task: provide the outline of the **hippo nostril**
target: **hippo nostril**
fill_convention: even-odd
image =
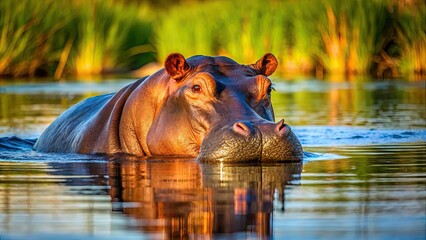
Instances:
[[[287,125],[284,123],[284,119],[281,120],[276,124],[275,129],[279,136],[284,136],[288,131]]]
[[[235,122],[237,123],[234,123],[232,127],[233,131],[244,136],[248,136],[250,134],[250,130],[248,126],[243,123],[239,122]]]

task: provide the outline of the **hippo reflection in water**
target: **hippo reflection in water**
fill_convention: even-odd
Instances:
[[[67,110],[54,121],[43,133],[34,146],[36,151],[50,152],[103,153],[107,154],[124,153],[142,156],[193,156],[204,162],[215,161],[234,162],[257,161],[300,161],[303,157],[303,151],[300,142],[287,124],[282,119],[275,124],[273,109],[271,103],[271,82],[267,77],[274,72],[278,64],[274,55],[267,53],[254,64],[242,65],[226,57],[195,56],[186,59],[180,54],[176,53],[168,56],[165,62],[165,67],[154,74],[141,79],[125,87],[116,93],[102,95],[86,99]]]
[[[256,164],[245,163],[239,164],[207,164],[194,162],[190,159],[168,161],[152,158],[147,161],[109,161],[108,166],[108,173],[102,172],[90,172],[95,176],[103,176],[108,175],[109,193],[113,203],[113,211],[121,212],[135,221],[130,221],[133,229],[137,229],[146,234],[156,234],[164,239],[237,239],[242,236],[246,239],[273,239],[276,231],[274,224],[275,215],[284,214],[286,192],[294,190],[300,183],[300,176],[302,169],[303,162],[296,162]],[[280,226],[278,231],[286,231],[285,227]]]

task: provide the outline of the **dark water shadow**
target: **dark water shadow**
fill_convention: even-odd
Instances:
[[[33,145],[34,145],[37,139],[24,139],[14,136],[10,137],[4,137],[0,138],[0,152],[9,151],[24,151],[32,149]]]

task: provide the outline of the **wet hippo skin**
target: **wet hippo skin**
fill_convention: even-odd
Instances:
[[[138,80],[115,93],[91,97],[79,103],[62,113],[41,135],[34,146],[35,151],[49,152],[103,153],[107,154],[124,153],[142,156],[191,156],[206,162],[216,161],[231,162],[276,161],[300,161],[303,157],[303,151],[300,142],[287,124],[282,120],[275,123],[274,114],[271,102],[271,82],[268,78],[275,70],[278,64],[274,55],[267,53],[254,64],[246,65],[240,64],[226,57],[195,56],[185,59],[179,52],[167,56],[164,68],[153,74]]]

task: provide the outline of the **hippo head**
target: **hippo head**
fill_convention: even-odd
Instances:
[[[242,65],[226,57],[216,57],[196,56],[186,59],[181,54],[175,53],[167,57],[165,64],[165,75],[167,75],[167,92],[155,116],[147,137],[147,144],[152,155],[180,155],[197,156],[198,160],[205,162],[215,161],[226,162],[267,161],[299,161],[304,157],[301,145],[297,138],[288,125],[282,120],[275,123],[274,114],[271,102],[271,82],[268,78],[275,70],[277,66],[277,59],[270,53],[266,54],[254,64],[248,65]]]

